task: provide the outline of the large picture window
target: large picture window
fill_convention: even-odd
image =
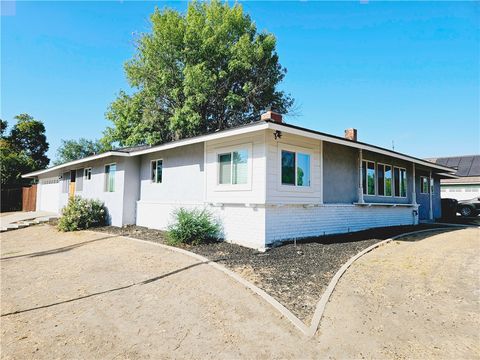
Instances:
[[[153,183],[162,183],[162,181],[163,159],[159,159],[157,160],[153,160],[151,163],[151,179]]]
[[[378,176],[377,174],[378,182],[378,195],[383,196],[392,196],[392,176],[393,178],[392,169],[392,165],[378,164],[377,167]]]
[[[311,176],[310,171],[310,155],[305,153],[282,150],[281,153],[281,179],[282,185],[300,186],[304,186],[306,187],[310,186],[310,180]]]
[[[219,166],[218,177],[218,183],[223,185],[227,185],[248,184],[248,152],[245,148],[241,150],[239,150],[226,153],[218,154],[218,162]]]
[[[371,161],[366,160],[362,160],[362,174],[363,180],[362,178],[363,186],[363,193],[367,195],[375,195],[375,186],[376,188],[375,182],[376,178],[375,173],[375,163]]]
[[[116,168],[116,164],[110,164],[105,166],[105,191],[110,192],[114,192],[115,190],[115,182]]]

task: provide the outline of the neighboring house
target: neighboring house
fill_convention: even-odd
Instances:
[[[467,200],[480,197],[480,155],[471,155],[469,156],[445,157],[441,158],[427,159],[437,164],[450,167],[456,170],[455,174],[456,178],[441,179],[441,198],[453,198],[459,200]]]
[[[440,217],[440,179],[454,169],[389,150],[356,141],[356,129],[346,130],[346,138],[331,135],[283,123],[281,115],[267,111],[260,121],[239,127],[156,146],[115,150],[24,175],[39,179],[37,209],[58,212],[66,205],[69,195],[74,195],[102,200],[108,208],[112,226],[132,224],[163,230],[172,221],[171,214],[177,208],[208,208],[221,220],[225,240],[255,248],[264,248],[278,241],[335,233],[343,233],[376,227],[415,224],[420,220],[431,220]]]

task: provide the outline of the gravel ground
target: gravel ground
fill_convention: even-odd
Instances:
[[[347,234],[335,235],[313,238],[294,244],[290,243],[274,248],[264,253],[248,248],[225,242],[218,242],[184,248],[225,265],[264,290],[285,306],[304,322],[309,324],[317,303],[331,279],[341,266],[350,258],[362,250],[382,240],[402,233],[440,226],[423,224],[416,226],[404,226],[381,228]],[[127,226],[122,228],[106,226],[94,230],[113,234],[132,237],[161,243],[165,243],[165,234],[161,231],[135,226]]]

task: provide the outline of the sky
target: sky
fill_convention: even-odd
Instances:
[[[241,4],[260,30],[275,34],[280,62],[288,71],[280,88],[295,97],[297,114],[285,117],[286,122],[341,136],[346,128],[358,128],[358,140],[413,155],[419,157],[437,157],[480,153],[480,2],[392,2],[248,1]],[[16,114],[27,113],[44,122],[50,149],[48,155],[53,160],[62,139],[99,138],[109,123],[103,115],[120,90],[131,92],[122,66],[135,53],[134,40],[139,34],[150,31],[149,18],[155,7],[186,10],[187,2],[165,2],[93,1],[73,2],[19,1],[6,3],[2,0],[1,39],[0,117],[12,125]]]

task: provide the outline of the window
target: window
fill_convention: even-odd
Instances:
[[[375,163],[370,161],[364,160],[362,162],[362,173],[363,193],[367,195],[375,195],[375,178],[376,180],[375,171]]]
[[[407,180],[406,169],[400,168],[400,197],[406,197],[407,195]]]
[[[407,195],[407,178],[406,169],[402,168],[394,167],[394,175],[393,179],[394,183],[394,196],[397,197],[406,197]]]
[[[116,164],[110,164],[105,166],[105,191],[110,192],[114,192],[115,190],[115,180],[116,168]]]
[[[281,153],[281,179],[282,185],[302,186],[306,187],[310,187],[310,155],[304,153],[282,150]]]
[[[162,183],[162,178],[163,160],[161,159],[157,160],[153,160],[151,163],[151,179],[153,183]]]
[[[228,185],[247,184],[248,180],[248,152],[246,149],[225,153],[219,154],[218,157],[219,170],[218,175],[218,183],[222,185]]]
[[[424,194],[428,194],[429,192],[429,184],[428,177],[422,176],[420,176],[420,183],[421,193]]]
[[[92,168],[85,168],[84,171],[84,179],[87,180],[91,180]]]
[[[378,195],[383,196],[392,196],[392,166],[389,165],[379,164],[377,166],[378,177],[377,175],[378,183]]]

